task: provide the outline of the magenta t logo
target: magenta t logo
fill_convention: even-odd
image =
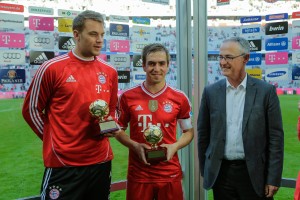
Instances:
[[[0,32],[0,47],[17,48],[25,48],[25,34],[17,33]]]
[[[273,53],[266,53],[265,56],[265,63],[266,65],[283,64],[288,64],[288,52],[277,52]]]
[[[52,17],[47,17],[33,16],[29,16],[29,29],[32,30],[37,30],[50,31],[54,31],[54,18]]]
[[[8,35],[2,35],[2,41],[5,42],[3,43],[7,45],[10,41],[10,36]]]

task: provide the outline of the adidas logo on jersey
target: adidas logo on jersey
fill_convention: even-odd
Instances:
[[[67,82],[76,82],[76,80],[71,74],[66,81]]]
[[[43,53],[39,55],[39,56],[35,58],[34,63],[35,64],[41,64],[48,60],[48,59],[45,53],[43,51]]]
[[[75,47],[75,43],[73,39],[74,38],[69,38],[68,41],[65,42],[62,47],[63,49],[70,50],[74,48]]]
[[[138,105],[135,110],[138,111],[142,110],[144,109],[140,106],[142,105]]]

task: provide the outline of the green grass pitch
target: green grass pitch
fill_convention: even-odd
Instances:
[[[0,199],[7,200],[38,195],[42,178],[44,168],[42,158],[42,143],[25,122],[21,114],[23,99],[2,99],[0,102],[0,176]],[[300,169],[300,143],[297,138],[297,132],[296,127],[298,115],[300,114],[297,108],[297,104],[300,96],[294,95],[284,95],[279,96],[281,105],[285,134],[285,148],[284,167],[283,178],[296,178],[297,174]],[[113,182],[126,179],[127,163],[128,150],[112,138],[111,141],[115,157],[113,161],[112,177]],[[279,200],[293,200],[294,189],[286,188],[281,188],[274,199]],[[125,190],[111,193],[111,200],[121,200],[125,199]],[[212,199],[211,191],[209,193],[209,199]]]

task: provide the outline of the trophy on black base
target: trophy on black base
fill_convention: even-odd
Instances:
[[[99,119],[100,133],[101,134],[103,134],[116,131],[120,129],[119,128],[116,123],[113,119],[108,119],[109,111],[109,107],[106,101],[99,99],[91,103],[89,107],[89,110],[92,116],[97,118]]]
[[[162,140],[163,136],[163,134],[160,128],[161,127],[159,127],[155,125],[150,125],[149,127],[144,130],[144,136],[146,141],[150,144],[151,144],[151,149],[145,149],[145,154],[147,162],[153,164],[158,163],[158,162],[167,160],[166,153],[167,155],[167,148],[163,147],[159,147],[157,144]]]

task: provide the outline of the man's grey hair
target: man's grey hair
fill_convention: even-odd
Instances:
[[[250,46],[249,41],[242,37],[234,37],[227,39],[223,41],[223,43],[230,42],[235,42],[239,44],[241,52],[247,54],[251,53],[250,52]]]

